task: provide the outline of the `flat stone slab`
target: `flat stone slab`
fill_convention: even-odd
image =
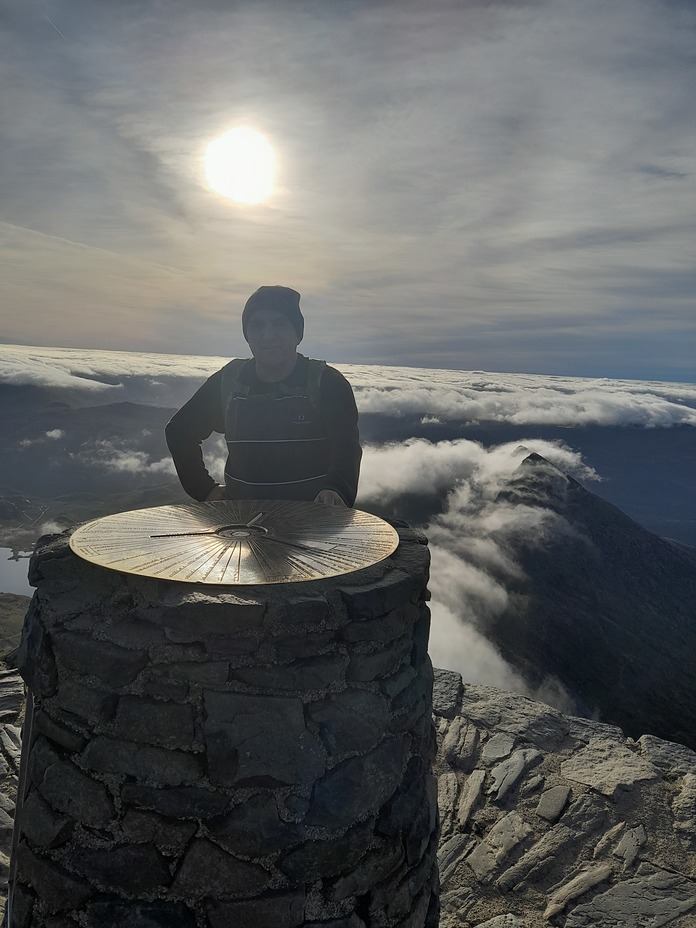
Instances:
[[[561,764],[561,772],[564,777],[589,786],[603,794],[611,797],[620,789],[632,789],[637,781],[658,779],[659,773],[652,764],[623,744],[607,739],[592,739],[587,746],[578,751],[568,760]]]
[[[578,905],[568,916],[565,928],[645,928],[659,928],[672,922],[680,916],[696,912],[696,883],[680,875],[661,870],[650,872],[649,867],[642,867],[643,875],[621,881],[588,902]]]

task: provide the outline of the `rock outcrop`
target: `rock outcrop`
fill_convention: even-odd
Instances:
[[[696,754],[686,747],[647,735],[634,742],[613,726],[568,716],[527,698],[482,686],[464,685],[459,674],[435,670],[434,705],[439,747],[437,763],[441,827],[439,851],[442,907],[441,928],[657,928],[664,925],[696,927]]]

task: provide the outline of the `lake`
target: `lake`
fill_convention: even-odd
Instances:
[[[11,593],[32,596],[34,591],[28,582],[27,576],[29,564],[29,557],[22,557],[18,560],[12,560],[13,551],[9,548],[0,547],[0,592]],[[31,552],[20,552],[20,554],[27,554]]]

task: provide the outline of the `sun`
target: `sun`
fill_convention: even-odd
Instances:
[[[240,203],[252,204],[264,202],[273,191],[275,168],[275,155],[272,147],[266,138],[258,132],[247,127],[238,127],[227,132],[209,144],[205,156],[205,169],[208,183],[211,188],[222,195]]]

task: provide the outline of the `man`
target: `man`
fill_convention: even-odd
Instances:
[[[166,428],[167,443],[184,490],[196,500],[244,499],[275,499],[312,500],[329,505],[352,506],[356,497],[361,455],[356,404],[350,384],[336,369],[297,353],[297,347],[303,338],[304,324],[298,291],[282,286],[262,286],[248,299],[242,314],[242,331],[254,357],[246,360],[235,359],[210,377],[170,421]],[[208,473],[202,457],[201,444],[214,430],[225,434],[228,452],[224,485],[218,485]]]

